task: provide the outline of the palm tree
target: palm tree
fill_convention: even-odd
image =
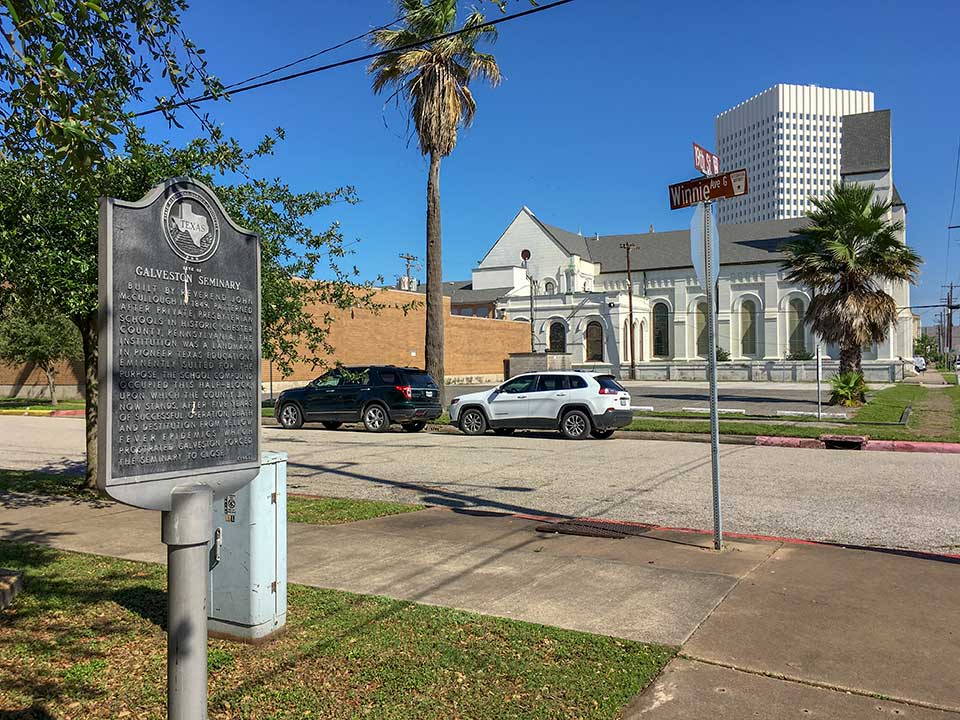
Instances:
[[[802,283],[810,288],[813,296],[806,317],[813,330],[826,341],[838,344],[840,349],[840,373],[852,372],[861,373],[862,346],[867,343],[883,342],[898,315],[897,303],[883,288],[885,283],[916,282],[921,262],[920,256],[900,240],[903,222],[890,222],[889,215],[892,204],[874,198],[874,186],[838,182],[822,199],[810,198],[816,209],[808,214],[809,226],[792,230],[798,236],[783,247],[788,280]]]
[[[456,145],[458,129],[470,125],[478,108],[468,84],[478,76],[496,87],[501,79],[499,68],[493,55],[478,52],[476,46],[483,40],[492,42],[497,38],[494,27],[483,27],[485,16],[475,11],[466,19],[459,34],[427,42],[431,38],[452,32],[456,23],[457,0],[399,0],[398,5],[403,15],[402,26],[397,29],[382,29],[373,34],[373,43],[388,52],[372,61],[367,71],[373,75],[373,91],[378,94],[391,87],[393,91],[389,98],[403,104],[412,117],[422,155],[430,157],[427,185],[426,240],[427,287],[426,292],[426,368],[442,388],[444,381],[444,320],[442,284],[439,176],[441,158],[449,155]]]

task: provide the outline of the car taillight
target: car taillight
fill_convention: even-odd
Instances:
[[[395,389],[401,393],[406,399],[412,399],[412,387],[408,385],[406,386],[401,386],[397,385],[399,386],[395,386]]]
[[[599,394],[604,395],[618,395],[619,391],[617,390],[601,387],[599,393]]]

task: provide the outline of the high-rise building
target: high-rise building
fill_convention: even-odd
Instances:
[[[749,191],[747,195],[717,203],[718,223],[742,223],[800,217],[811,208],[810,196],[822,196],[834,182],[840,179],[842,116],[874,111],[874,93],[869,91],[824,88],[813,85],[779,84],[715,116],[716,152],[720,159],[722,172],[746,167],[748,173]]]

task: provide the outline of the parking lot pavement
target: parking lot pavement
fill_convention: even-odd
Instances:
[[[804,411],[815,412],[817,408],[817,391],[815,383],[783,383],[732,382],[719,384],[718,397],[720,407],[726,409],[741,409],[747,414],[776,415],[777,411]],[[686,407],[709,408],[709,385],[705,382],[646,382],[620,381],[630,393],[634,406],[652,407],[655,411],[680,411]],[[446,387],[447,399],[463,394],[492,389],[493,385],[481,385],[473,386],[458,385]],[[823,383],[823,396],[825,400],[829,397],[829,385]],[[872,385],[872,389],[882,389],[886,385]]]
[[[521,433],[508,437],[399,432],[373,434],[347,429],[329,432],[311,424],[299,432],[264,426],[262,448],[288,452],[290,492],[426,503],[441,506],[540,515],[594,516],[656,523],[675,527],[708,528],[712,526],[709,445],[697,443],[636,440],[623,431],[609,441],[564,441],[554,434]],[[960,553],[960,495],[956,492],[957,458],[951,455],[800,449],[725,445],[721,447],[721,480],[726,530],[850,543]],[[83,421],[77,418],[0,417],[0,467],[32,469],[83,467]]]

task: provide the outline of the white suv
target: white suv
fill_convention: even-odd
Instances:
[[[633,419],[630,394],[610,375],[572,371],[547,371],[516,376],[495,388],[454,398],[449,407],[450,422],[467,435],[481,435],[489,428],[498,434],[508,434],[517,429],[545,429],[558,430],[568,439],[583,439],[590,436],[601,439],[610,437],[616,428],[628,425]]]

